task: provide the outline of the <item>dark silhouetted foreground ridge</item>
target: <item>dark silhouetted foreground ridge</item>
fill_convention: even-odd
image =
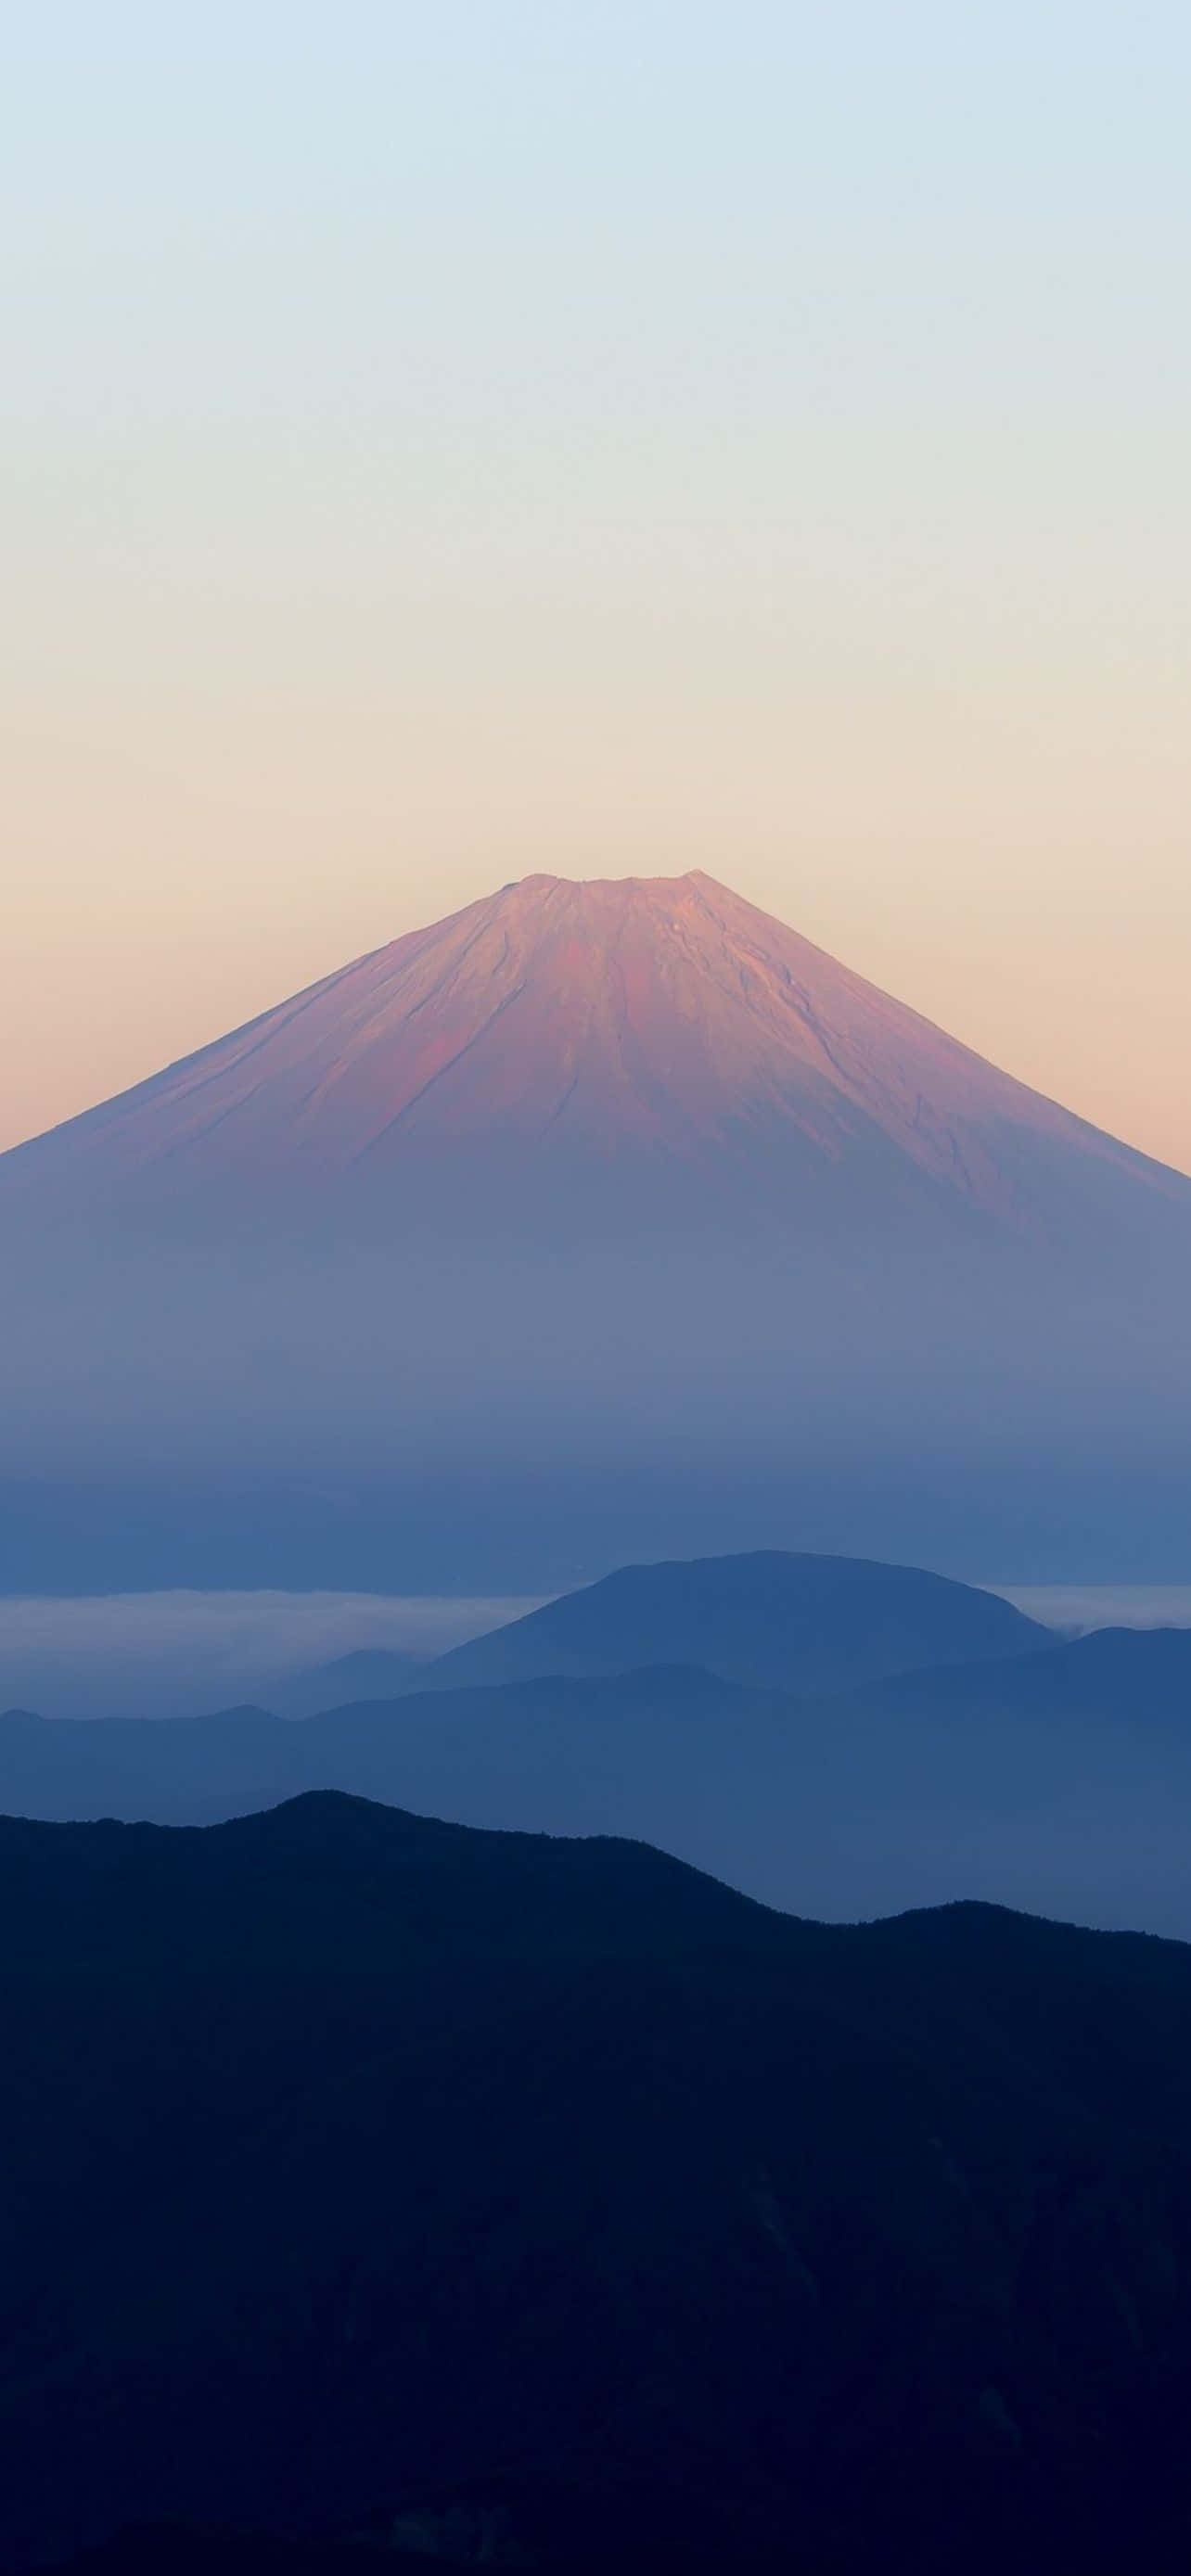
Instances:
[[[137,2522],[339,2541],[464,2515],[542,2569],[948,2570],[1182,2568],[1191,2520],[1184,2394],[1191,2357],[1191,1951],[969,1907],[835,1931],[768,1913],[642,1846],[474,1834],[329,1795],[208,1831],[0,1824],[0,2186],[0,2552],[14,2569],[102,2542]]]

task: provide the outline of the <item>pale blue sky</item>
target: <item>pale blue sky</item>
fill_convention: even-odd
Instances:
[[[1189,799],[1191,20],[1184,8],[686,5],[213,5],[194,11],[42,4],[7,29],[0,148],[6,846],[14,884],[0,981],[0,1143],[128,1080],[355,952],[531,867],[589,874],[709,866],[1022,1073],[1153,1148],[1191,1162]]]

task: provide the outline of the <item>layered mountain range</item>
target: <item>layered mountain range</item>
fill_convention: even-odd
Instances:
[[[1191,1937],[1191,1631],[1105,1632],[1065,1643],[992,1595],[912,1568],[771,1554],[627,1569],[422,1666],[365,1656],[298,1678],[272,1702],[272,1711],[321,1710],[298,1719],[244,1705],[207,1717],[173,1716],[167,1691],[152,1716],[44,1717],[14,1709],[0,1716],[0,1810],[41,1819],[121,1818],[179,1825],[218,1822],[306,1790],[341,1790],[473,1826],[643,1838],[766,1902],[835,1920],[972,1895],[1085,1921]]]
[[[74,1530],[72,1580],[242,1579],[247,1543],[259,1578],[406,1581],[547,1590],[615,1556],[791,1538],[945,1561],[1022,1576],[1095,1570],[1053,1552],[1076,1492],[1118,1575],[1130,1540],[1153,1576],[1178,1559],[1191,1374],[1182,1319],[1191,1285],[1191,1185],[1030,1091],[704,875],[585,884],[534,876],[352,964],[231,1036],[0,1160],[4,1260],[0,1380],[10,1432],[0,1548],[25,1583]],[[135,1532],[117,1563],[107,1553],[116,1526]]]

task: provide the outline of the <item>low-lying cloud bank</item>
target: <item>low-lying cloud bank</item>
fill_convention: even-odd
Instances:
[[[361,1648],[434,1656],[537,1605],[530,1599],[374,1595],[365,1593],[256,1591],[207,1593],[180,1590],[69,1599],[33,1598],[0,1599],[0,1707],[26,1706],[50,1716],[197,1714],[245,1700],[264,1700],[278,1681]]]
[[[1064,1633],[1081,1634],[1108,1627],[1143,1629],[1191,1626],[1191,1585],[1098,1585],[992,1586],[1025,1614]]]
[[[166,1591],[93,1597],[0,1599],[0,1709],[22,1706],[48,1716],[166,1716],[199,1714],[250,1700],[269,1706],[271,1693],[292,1677],[361,1649],[375,1649],[431,1657],[536,1607],[533,1597],[397,1596],[358,1592]],[[996,1587],[1031,1617],[1068,1634],[1106,1627],[1191,1626],[1191,1585]]]

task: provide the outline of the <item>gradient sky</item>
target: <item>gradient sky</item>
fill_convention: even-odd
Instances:
[[[712,870],[1018,1073],[1152,1151],[1191,1167],[1191,475],[1190,17],[1185,7],[1007,0],[1000,7],[680,0],[344,0],[179,10],[45,0],[7,27],[0,188],[4,936],[0,948],[0,1144],[13,1141],[187,1050],[350,956],[520,873]]]

